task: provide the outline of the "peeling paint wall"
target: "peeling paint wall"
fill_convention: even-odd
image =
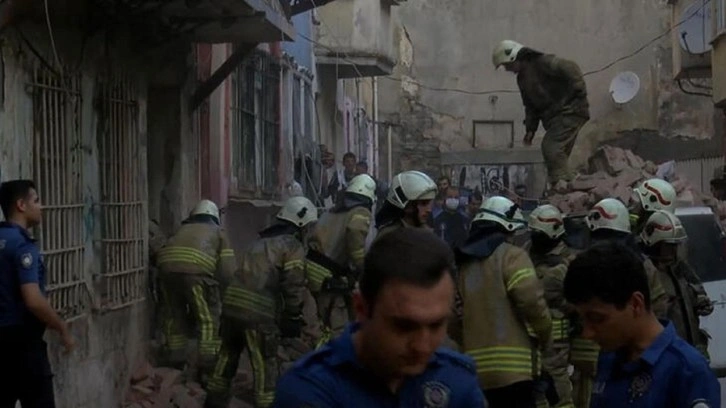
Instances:
[[[574,165],[583,163],[591,151],[602,141],[619,137],[621,132],[637,129],[655,130],[664,138],[684,137],[694,139],[708,139],[714,134],[714,110],[710,99],[683,94],[672,80],[670,36],[665,36],[650,45],[646,44],[665,32],[670,22],[670,10],[664,2],[655,0],[619,0],[604,2],[591,0],[492,2],[473,0],[451,0],[444,5],[432,0],[405,2],[397,10],[399,25],[396,37],[399,61],[393,78],[381,78],[380,102],[382,120],[393,122],[394,144],[394,172],[415,167],[438,174],[438,153],[472,150],[473,120],[510,120],[515,124],[514,149],[529,149],[522,145],[524,111],[514,75],[501,70],[495,71],[491,61],[491,51],[502,39],[513,39],[533,48],[576,61],[584,72],[597,71],[614,61],[643,47],[643,51],[612,66],[586,76],[592,120],[582,130],[571,159]],[[640,78],[640,93],[629,103],[619,107],[613,102],[609,92],[610,81],[619,71],[634,71]],[[540,130],[531,149],[537,149],[544,132]]]

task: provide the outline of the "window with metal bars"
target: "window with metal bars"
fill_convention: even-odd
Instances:
[[[237,190],[245,195],[270,197],[278,191],[278,175],[280,140],[280,79],[281,65],[268,54],[259,50],[253,52],[237,70],[233,78],[233,102],[231,106],[233,121],[233,162],[238,181]]]
[[[145,253],[148,223],[144,208],[145,186],[142,170],[144,162],[140,157],[140,134],[138,124],[139,110],[135,82],[126,76],[114,74],[99,79],[97,101],[98,128],[97,137],[99,164],[100,194],[100,224],[102,260],[102,272],[104,279],[102,298],[102,309],[113,310],[129,306],[145,299],[147,260]]]
[[[33,175],[43,207],[43,222],[34,232],[38,240],[47,270],[46,285],[51,304],[65,320],[83,316],[86,311],[84,269],[84,249],[86,239],[91,239],[93,225],[92,212],[85,212],[83,192],[83,173],[81,81],[81,74],[67,73],[61,76],[43,67],[35,67],[32,72],[32,78],[28,88],[32,95],[34,132],[33,143]]]

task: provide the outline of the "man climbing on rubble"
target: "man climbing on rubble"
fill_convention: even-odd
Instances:
[[[366,239],[369,233],[372,216],[372,208],[375,202],[376,183],[368,174],[361,174],[350,180],[341,201],[332,209],[322,215],[311,233],[307,270],[312,292],[316,295],[319,312],[328,335],[337,335],[342,332],[352,313],[350,298],[355,282],[362,271],[366,245]]]
[[[531,260],[524,250],[512,244],[515,233],[524,231],[527,225],[517,205],[505,197],[496,196],[486,199],[474,219],[468,239],[458,252],[458,287],[463,304],[460,323],[462,336],[458,339],[458,328],[452,327],[452,336],[475,361],[480,384],[492,408],[532,408],[536,407],[535,383],[540,377],[540,351],[547,348],[552,336],[552,322],[545,298],[542,284],[538,278]]]
[[[545,297],[552,317],[552,343],[544,350],[542,369],[552,377],[558,398],[558,402],[547,404],[546,395],[538,394],[538,406],[549,407],[574,408],[572,397],[572,385],[568,371],[570,352],[570,344],[569,315],[573,312],[564,299],[563,284],[568,266],[573,257],[563,239],[565,234],[563,214],[555,207],[551,205],[544,205],[536,208],[529,216],[529,227],[531,234],[530,256],[533,262],[538,277],[543,284]]]
[[[158,252],[157,261],[160,272],[160,288],[162,299],[163,333],[165,337],[164,356],[170,366],[181,369],[187,362],[186,350],[188,341],[193,335],[192,328],[196,327],[196,338],[198,342],[198,369],[203,384],[208,373],[212,368],[221,342],[218,335],[220,310],[220,285],[224,286],[231,277],[236,267],[235,255],[225,232],[220,225],[219,210],[214,202],[202,199],[196,206],[177,232],[169,238],[165,246]]]
[[[525,122],[526,134],[524,140],[525,145],[530,146],[541,121],[546,131],[542,144],[542,151],[551,188],[563,179],[566,183],[574,177],[567,163],[579,131],[590,118],[586,86],[582,73],[578,65],[574,62],[534,50],[514,41],[504,40],[495,48],[492,58],[495,69],[503,65],[507,71],[515,73],[525,109]]]
[[[436,196],[438,188],[435,182],[427,175],[419,171],[405,171],[396,175],[391,183],[386,201],[376,216],[375,220],[378,231],[377,239],[397,229],[406,227],[423,228],[428,228],[427,224],[432,208],[432,201]]]
[[[639,237],[647,221],[657,210],[662,210],[674,213],[677,195],[673,186],[668,182],[662,179],[654,178],[645,181],[633,190],[630,206],[632,232]]]
[[[713,312],[714,308],[700,280],[688,263],[679,253],[679,247],[684,244],[687,239],[687,234],[680,220],[670,212],[660,210],[652,214],[645,224],[641,237],[647,255],[661,273],[660,278],[668,298],[668,305],[666,317],[672,322],[679,336],[704,354],[708,359],[708,334],[700,329],[699,316],[708,316]]]
[[[306,250],[303,241],[308,226],[317,220],[317,209],[311,201],[304,197],[293,197],[288,199],[277,217],[277,222],[260,233],[260,238],[244,251],[241,257],[240,266],[230,284],[223,293],[221,330],[222,344],[213,373],[208,384],[207,408],[226,408],[230,397],[230,384],[237,371],[241,352],[247,348],[252,365],[255,407],[262,408],[270,406],[273,400],[275,383],[281,374],[279,354],[284,339],[295,339],[301,336],[304,324],[302,315],[306,288],[305,263]]]

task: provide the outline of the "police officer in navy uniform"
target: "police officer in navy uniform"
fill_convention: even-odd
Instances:
[[[51,306],[46,297],[46,272],[38,247],[28,230],[41,222],[41,205],[34,183],[29,180],[13,180],[0,184],[0,205],[6,221],[0,224],[0,408],[14,408],[18,400],[24,408],[51,408],[55,407],[52,377],[47,352],[47,345],[42,338],[47,326],[60,334],[66,352],[70,352],[76,344],[65,323]]]
[[[278,382],[273,408],[299,408],[304,407],[327,408],[411,407],[424,408],[480,408],[488,406],[478,384],[473,360],[467,356],[439,347],[446,336],[448,321],[454,298],[454,282],[451,276],[453,254],[446,243],[425,229],[399,228],[375,241],[364,260],[364,270],[353,298],[357,322],[349,325],[342,335],[299,360]]]
[[[657,319],[651,308],[650,291],[642,260],[625,246],[616,242],[606,242],[595,245],[579,255],[570,265],[564,283],[565,299],[576,308],[583,324],[582,337],[597,342],[601,349],[591,402],[591,408],[629,407],[638,408],[721,408],[720,384],[703,355],[696,349],[678,336],[672,323]]]

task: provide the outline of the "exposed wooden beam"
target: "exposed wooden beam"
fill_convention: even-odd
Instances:
[[[222,65],[218,67],[214,73],[204,82],[200,84],[192,96],[190,103],[190,111],[193,112],[200,106],[202,102],[208,98],[211,94],[242,62],[249,53],[256,48],[257,43],[243,43],[238,45],[236,49]]]

